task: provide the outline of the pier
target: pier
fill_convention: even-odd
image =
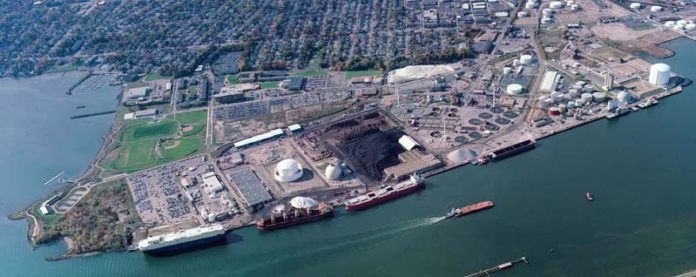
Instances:
[[[503,263],[494,267],[479,271],[479,272],[474,273],[464,276],[467,277],[473,277],[490,276],[494,273],[505,270],[511,268],[514,264],[523,262],[527,265],[528,261],[525,256],[520,258],[520,259]]]
[[[70,87],[66,92],[67,95],[72,95],[73,90],[77,88],[80,85],[86,80],[93,75],[93,72],[90,70],[87,74]]]
[[[91,113],[78,115],[72,116],[70,118],[71,120],[76,119],[89,117],[101,115],[111,114],[116,113],[116,110],[110,110],[108,111],[97,112]]]

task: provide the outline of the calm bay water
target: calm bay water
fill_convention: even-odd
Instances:
[[[696,268],[696,169],[696,123],[696,87],[689,87],[684,93],[664,100],[657,106],[610,122],[604,120],[543,140],[537,150],[485,167],[465,167],[430,178],[426,191],[358,214],[341,214],[332,220],[276,232],[260,234],[251,228],[233,231],[229,245],[167,258],[152,258],[139,253],[113,253],[58,262],[45,262],[43,258],[64,250],[60,243],[33,251],[25,240],[26,224],[0,219],[0,263],[6,276],[110,276],[133,275],[182,276],[460,276],[526,255],[531,263],[518,265],[499,276],[663,276]],[[44,77],[19,81],[0,79],[0,113],[5,122],[0,126],[0,172],[3,176],[0,212],[6,214],[20,208],[51,189],[40,184],[63,169],[73,176],[84,170],[98,149],[103,134],[109,126],[110,116],[71,121],[67,119],[77,105],[113,107],[115,90],[66,96],[58,84],[66,88],[71,84],[69,78]],[[690,54],[696,43],[686,40],[678,40],[667,45],[679,54],[665,61],[676,71],[696,80],[696,55]],[[488,199],[497,202],[495,209],[453,221],[435,222],[437,218],[453,207]],[[590,204],[583,198],[587,190],[596,195],[596,201]]]

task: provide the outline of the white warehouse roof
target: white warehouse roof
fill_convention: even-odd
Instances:
[[[419,146],[418,141],[417,143],[414,139],[407,135],[403,135],[398,141],[401,146],[408,151],[412,150],[414,147]]]

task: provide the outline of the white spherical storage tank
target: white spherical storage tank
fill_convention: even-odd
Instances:
[[[522,93],[523,91],[523,87],[522,85],[513,83],[514,84],[509,84],[506,89],[506,92],[511,95],[517,95]]]
[[[653,85],[664,85],[668,83],[670,78],[671,70],[670,66],[666,64],[662,63],[657,63],[650,67],[649,79],[649,83]]]
[[[333,163],[331,163],[326,167],[325,172],[325,177],[331,180],[336,180],[340,179],[341,175],[342,175],[342,171],[340,167]]]
[[[631,100],[632,96],[630,94],[625,91],[622,91],[618,93],[616,98],[619,102],[623,103],[627,103]]]
[[[276,167],[274,174],[275,179],[280,182],[292,182],[297,180],[301,178],[303,174],[303,170],[300,164],[296,160],[292,159],[286,159],[279,162]]]

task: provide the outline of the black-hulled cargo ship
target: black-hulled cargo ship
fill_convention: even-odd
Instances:
[[[513,145],[503,148],[496,150],[490,155],[493,161],[499,161],[504,159],[515,155],[535,148],[535,141],[531,140],[526,140]]]

